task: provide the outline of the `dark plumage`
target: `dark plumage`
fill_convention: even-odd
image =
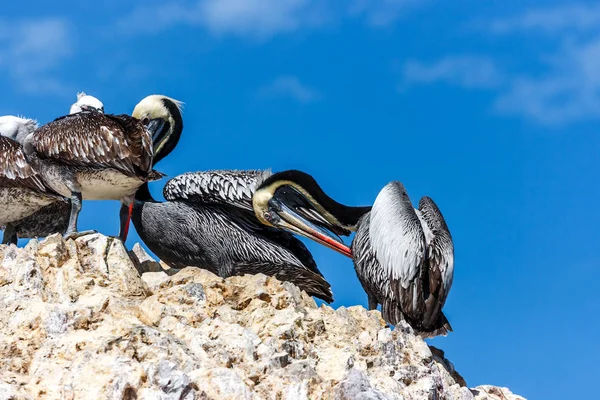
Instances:
[[[107,169],[115,170],[124,175],[137,178],[141,181],[146,181],[153,178],[152,163],[152,139],[149,133],[141,122],[135,118],[125,114],[121,115],[110,115],[91,111],[68,115],[57,119],[39,128],[35,132],[31,139],[31,144],[35,153],[40,159],[53,161],[62,166],[69,166],[83,170],[100,171]]]
[[[45,182],[56,192],[71,199],[71,211],[66,236],[76,235],[78,218],[82,199],[98,200],[107,199],[122,201],[120,237],[125,238],[127,215],[127,205],[131,203],[136,190],[142,183],[158,179],[163,175],[152,169],[153,150],[151,133],[141,121],[128,115],[107,115],[94,111],[85,111],[59,118],[39,128],[25,140],[24,148],[31,162],[44,178]]]
[[[163,193],[168,202],[160,203],[151,198],[146,186],[142,187],[136,196],[132,219],[138,233],[146,245],[162,260],[174,267],[193,266],[206,269],[222,277],[246,274],[262,273],[293,283],[310,295],[318,297],[328,302],[333,301],[330,286],[319,271],[310,253],[304,245],[290,233],[261,224],[256,217],[252,208],[252,195],[256,186],[268,173],[260,171],[212,171],[184,174],[173,178],[165,185]]]
[[[43,207],[31,215],[22,219],[12,223],[12,232],[13,236],[7,240],[12,243],[16,243],[18,238],[30,238],[47,236],[54,233],[63,233],[67,230],[70,216],[71,205],[70,201],[69,200],[55,202]],[[5,122],[4,127],[13,136],[22,143],[27,135],[38,129],[36,121],[9,116],[3,118]],[[81,92],[77,94],[77,102],[72,105],[70,110],[70,114],[74,114],[84,110],[102,112],[104,111],[102,103],[96,98]]]
[[[414,209],[401,182],[392,182],[382,189],[372,207],[349,207],[338,203],[326,195],[313,178],[302,172],[293,170],[275,174],[264,180],[253,195],[253,204],[257,218],[267,225],[296,232],[352,258],[359,279],[368,296],[369,309],[375,309],[380,302],[384,320],[393,325],[404,319],[419,333],[426,337],[446,334],[451,328],[442,310],[452,283],[454,263],[453,242],[443,217],[433,200],[427,197],[421,199],[418,210]],[[357,231],[350,250],[343,244],[321,230],[342,234]]]
[[[0,118],[0,163],[0,225],[5,227],[3,243],[16,243],[17,239],[15,232],[15,223],[22,219],[30,216],[45,207],[54,203],[63,203],[67,201],[47,186],[41,177],[31,165],[26,158],[20,143],[4,135],[10,136],[22,140],[28,132],[35,129],[35,121],[11,116],[6,116]]]
[[[452,283],[454,258],[452,239],[442,215],[435,203],[428,197],[423,197],[420,201],[418,210],[414,209],[401,182],[391,182],[380,192],[370,213],[366,214],[360,219],[357,232],[352,244],[353,258],[356,272],[362,285],[368,296],[369,308],[374,310],[379,302],[382,306],[382,315],[385,321],[395,326],[400,320],[406,320],[422,337],[432,337],[445,334],[452,329],[442,310]]]
[[[58,201],[41,208],[33,214],[14,223],[14,232],[18,238],[28,238],[45,237],[55,233],[64,233],[68,228],[71,206],[69,201]]]

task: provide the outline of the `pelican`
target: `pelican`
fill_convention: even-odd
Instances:
[[[329,302],[333,301],[330,286],[319,271],[311,254],[302,242],[286,231],[262,225],[255,217],[252,206],[252,195],[256,186],[270,175],[269,171],[250,170],[246,171],[215,171],[184,173],[169,180],[162,191],[167,202],[158,202],[152,198],[147,185],[143,185],[137,193],[133,208],[132,221],[141,239],[159,258],[171,266],[179,268],[193,266],[206,269],[222,277],[260,273],[293,283],[308,294]]]
[[[54,233],[64,233],[68,227],[71,206],[70,201],[55,201],[24,218],[13,223],[13,236],[7,242],[16,244],[18,238],[23,238],[44,237]],[[94,111],[104,113],[104,108],[103,103],[95,97],[81,92],[77,94],[77,100],[70,108],[70,115],[84,111]],[[24,128],[29,133],[38,128],[27,130],[27,123]]]
[[[386,322],[395,325],[401,320],[406,320],[423,338],[444,335],[453,329],[441,311],[452,284],[454,264],[454,252],[452,239],[445,221],[436,204],[427,196],[420,200],[418,209],[414,209],[404,187],[400,182],[394,181],[385,186],[377,197],[372,207],[347,207],[334,201],[326,195],[310,175],[297,171],[285,171],[273,175],[257,188],[253,197],[253,207],[258,219],[265,224],[301,234],[346,255],[351,253],[344,249],[342,244],[315,239],[313,232],[316,226],[338,234],[340,230],[356,231],[351,251],[357,275],[368,296],[369,309],[376,309],[378,304],[382,304],[382,316]]]
[[[68,239],[96,232],[92,231],[77,232],[77,222],[83,199],[96,200],[121,200],[119,237],[124,241],[126,237],[129,218],[129,207],[137,190],[143,183],[159,179],[164,175],[152,169],[153,148],[152,141],[159,138],[164,143],[168,138],[163,137],[164,120],[157,121],[149,114],[143,121],[128,115],[109,115],[79,107],[81,111],[74,107],[75,113],[57,119],[39,128],[27,137],[23,146],[28,158],[50,188],[70,200],[71,204],[68,227],[63,235]],[[147,98],[141,101],[138,105],[148,104]],[[87,96],[82,96],[77,101],[83,100]]]
[[[37,124],[34,120],[13,116],[1,116],[0,121],[0,224],[5,227],[2,244],[16,243],[15,222],[31,215],[42,208],[55,203],[66,203],[66,199],[47,186],[40,175],[30,164],[26,158],[21,144],[27,136],[37,128]]]

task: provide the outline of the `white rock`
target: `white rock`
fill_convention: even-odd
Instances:
[[[137,246],[129,254],[120,241],[96,234],[66,241],[58,234],[39,242],[33,240],[24,248],[0,245],[0,359],[0,399],[78,398],[201,399],[277,399],[294,400],[317,399],[479,399],[502,400],[523,399],[504,388],[483,385],[470,391],[441,350],[429,346],[403,322],[393,331],[386,327],[379,313],[358,306],[333,309],[327,306],[316,307],[315,301],[295,286],[261,274],[221,278],[199,268],[165,269]]]

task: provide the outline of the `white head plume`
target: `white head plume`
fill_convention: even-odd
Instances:
[[[9,115],[5,116],[0,116],[0,135],[10,138],[22,144],[25,138],[31,133],[35,131],[38,127],[37,121],[28,118]]]
[[[70,109],[70,114],[77,113],[83,111],[89,111],[91,110],[104,113],[104,108],[103,104],[100,100],[93,96],[87,95],[83,92],[79,92],[77,95],[77,102],[72,105]]]

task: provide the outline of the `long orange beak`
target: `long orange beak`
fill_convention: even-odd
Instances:
[[[350,258],[352,258],[352,250],[342,242],[336,238],[327,234],[325,230],[315,225],[288,207],[284,204],[280,203],[280,210],[276,213],[282,218],[275,224],[280,228],[290,231],[308,238],[321,244]]]

